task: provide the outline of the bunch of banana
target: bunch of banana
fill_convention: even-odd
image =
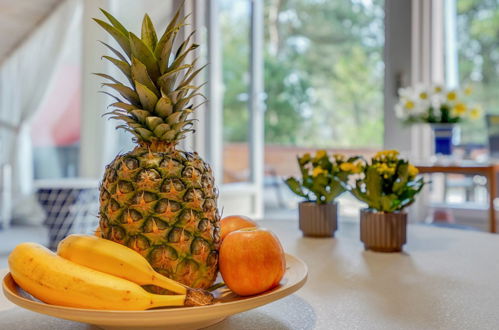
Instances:
[[[41,245],[34,243],[23,243],[17,246],[9,256],[9,265],[11,274],[18,285],[33,296],[46,303],[70,307],[112,310],[143,310],[157,307],[176,306],[199,306],[213,303],[213,296],[206,291],[191,289],[183,285],[154,272],[145,259],[134,251],[122,245],[93,236],[73,235],[61,242],[58,251],[60,255],[55,254]],[[178,294],[174,295],[160,295],[147,292],[139,285],[153,284]]]
[[[202,292],[206,292],[201,290],[188,288],[187,286],[168,278],[156,272],[145,258],[137,252],[132,249],[113,241],[88,235],[78,235],[74,234],[67,237],[59,243],[57,250],[57,254],[66,259],[95,270],[123,278],[141,285],[155,285],[177,294],[186,294],[191,291]]]

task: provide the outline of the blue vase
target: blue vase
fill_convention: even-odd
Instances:
[[[455,130],[455,124],[433,124],[431,126],[433,131],[434,145],[434,154],[448,156],[452,155],[453,147],[453,141]]]

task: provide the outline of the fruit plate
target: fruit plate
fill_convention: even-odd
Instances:
[[[239,297],[226,288],[216,290],[214,293],[216,300],[215,304],[207,306],[156,309],[143,311],[118,311],[83,309],[58,306],[44,303],[33,297],[19,287],[9,273],[3,278],[3,290],[7,299],[19,306],[35,312],[73,321],[92,324],[104,329],[118,329],[122,330],[131,329],[197,329],[215,324],[231,315],[249,310],[275,301],[291,294],[303,286],[306,281],[308,272],[306,264],[297,257],[286,254],[286,272],[278,287],[258,295],[246,297]]]

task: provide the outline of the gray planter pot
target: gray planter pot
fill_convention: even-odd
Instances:
[[[312,202],[301,202],[299,205],[299,227],[305,237],[334,237],[334,234],[337,229],[337,203],[319,204]]]
[[[407,213],[403,212],[384,213],[366,209],[361,209],[360,226],[360,236],[361,240],[364,244],[365,249],[380,252],[401,252],[403,246],[406,242],[407,222]]]

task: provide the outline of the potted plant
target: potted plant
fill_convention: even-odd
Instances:
[[[468,98],[472,93],[471,88],[464,88],[463,90],[451,89],[448,90],[441,86],[435,86],[429,87],[421,85],[398,89],[399,101],[395,108],[396,115],[406,124],[421,123],[426,123],[430,125],[432,129],[434,146],[433,151],[435,155],[439,155],[448,156],[452,154],[453,141],[458,140],[457,132],[456,128],[459,123],[466,119],[476,120],[481,117],[482,112],[481,107],[469,105]]]
[[[363,175],[355,181],[354,185],[350,189],[351,193],[358,199],[366,203],[369,207],[361,210],[360,225],[360,237],[366,249],[381,252],[400,252],[406,240],[407,213],[403,210],[413,203],[416,195],[420,192],[424,184],[423,178],[418,176],[418,170],[406,160],[398,158],[399,153],[395,150],[379,151],[363,168]]]
[[[348,180],[348,176],[353,173],[361,172],[361,168],[357,164],[358,157],[346,159],[344,155],[336,154],[331,157],[323,150],[319,150],[313,158],[308,152],[301,156],[297,157],[301,175],[301,179],[291,177],[285,180],[286,185],[297,195],[306,200],[299,204],[299,227],[302,231],[304,236],[319,237],[333,237],[337,227],[337,207],[336,198],[346,191],[344,183]]]

